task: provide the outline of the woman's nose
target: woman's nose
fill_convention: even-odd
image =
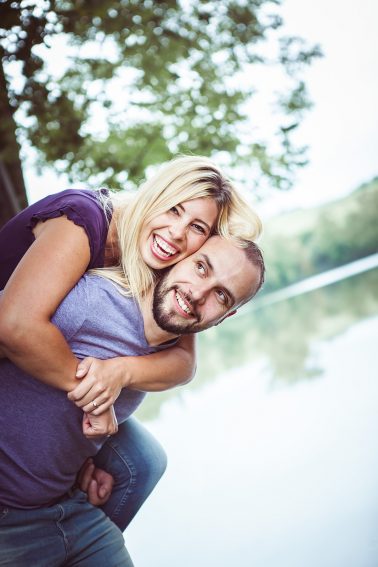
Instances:
[[[184,223],[176,222],[170,226],[169,231],[171,237],[176,240],[181,240],[185,237],[186,231],[186,226]]]

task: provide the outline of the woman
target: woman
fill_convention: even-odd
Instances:
[[[0,264],[1,282],[5,287],[0,309],[0,345],[4,354],[20,367],[39,379],[58,388],[71,392],[70,397],[86,412],[93,412],[94,416],[106,413],[123,387],[148,391],[162,390],[187,381],[193,376],[195,361],[193,338],[182,337],[177,345],[166,351],[143,357],[118,358],[105,361],[85,360],[81,367],[81,376],[89,369],[87,375],[75,389],[78,363],[61,334],[50,320],[58,305],[87,269],[106,268],[113,279],[136,297],[141,297],[154,282],[154,271],[169,266],[196,251],[213,232],[250,239],[257,237],[260,230],[259,220],[212,162],[205,158],[188,156],[176,159],[166,165],[132,197],[110,196],[107,192],[67,191],[46,198],[17,215],[0,232]],[[116,479],[116,487],[104,509],[120,528],[124,529],[161,476],[165,465],[164,458],[159,451],[161,465],[149,477],[140,479],[131,498],[125,498],[125,492],[130,493],[130,470],[151,471],[151,462],[157,463],[153,442],[134,420],[122,425],[114,439],[110,439],[100,452],[96,461],[102,464],[108,461],[107,451],[114,449],[114,442],[127,465],[126,480]],[[142,450],[139,462],[135,465],[136,455]]]

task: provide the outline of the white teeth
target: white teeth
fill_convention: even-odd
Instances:
[[[167,256],[171,256],[175,254],[177,250],[170,246],[162,239],[158,236],[154,234],[154,238],[153,242],[155,250],[159,253],[160,253],[162,249],[167,255]],[[157,247],[158,245],[159,249]]]
[[[176,298],[180,307],[188,314],[191,314],[191,312],[189,308],[180,295],[176,292]]]

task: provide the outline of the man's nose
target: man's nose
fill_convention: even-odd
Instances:
[[[210,291],[210,286],[206,285],[207,284],[204,284],[191,288],[190,293],[192,299],[197,305],[201,305],[205,302],[208,295]]]

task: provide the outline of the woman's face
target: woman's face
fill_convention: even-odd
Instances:
[[[190,255],[199,249],[209,236],[218,216],[218,207],[212,198],[204,197],[185,201],[173,207],[168,211],[155,217],[143,226],[140,239],[140,251],[143,259],[147,265],[153,269],[161,269],[171,265]]]

